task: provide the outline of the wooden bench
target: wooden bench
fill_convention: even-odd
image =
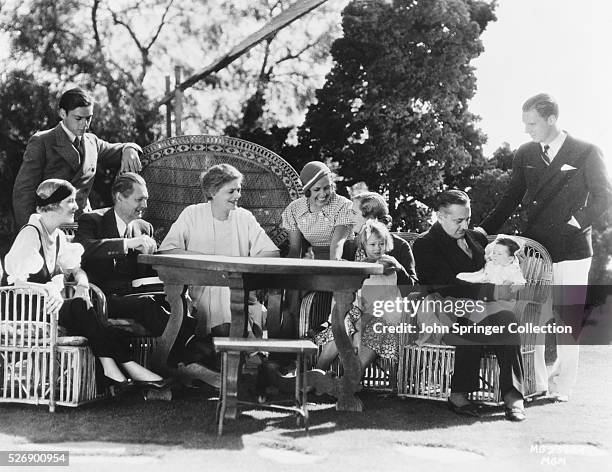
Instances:
[[[213,341],[216,350],[222,354],[221,373],[221,387],[217,412],[218,424],[218,436],[222,435],[223,429],[223,424],[227,410],[228,383],[232,382],[236,386],[238,378],[228,378],[227,364],[229,355],[262,351],[266,352],[287,353],[296,354],[297,358],[296,367],[295,398],[295,405],[291,406],[269,403],[258,403],[239,401],[238,404],[253,405],[283,411],[290,411],[298,414],[298,426],[301,419],[306,432],[308,431],[307,389],[305,372],[307,368],[305,355],[311,355],[317,352],[317,346],[309,340],[259,339],[215,337]],[[232,391],[237,392],[236,387]]]

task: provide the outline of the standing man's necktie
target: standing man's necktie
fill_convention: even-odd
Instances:
[[[548,153],[550,146],[547,144],[543,146],[542,157],[547,166],[550,165],[551,161],[550,157]]]
[[[457,239],[457,243],[460,248],[465,252],[468,257],[472,258],[473,255],[471,250],[465,238]]]
[[[83,137],[76,136],[74,140],[73,144],[75,148],[78,151],[79,155],[79,159],[80,163],[83,163],[84,159],[85,150],[84,147],[84,142]]]

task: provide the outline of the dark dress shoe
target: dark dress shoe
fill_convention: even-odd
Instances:
[[[477,406],[472,403],[464,404],[466,405],[459,406],[455,404],[448,398],[448,408],[455,413],[462,416],[477,417],[481,417],[477,409]]]
[[[505,407],[505,416],[507,420],[515,422],[520,422],[526,420],[525,408],[515,407]]]
[[[162,379],[157,381],[135,380],[134,384],[139,387],[157,390],[162,390],[170,385],[169,379]]]

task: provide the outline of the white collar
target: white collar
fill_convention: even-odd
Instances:
[[[119,216],[115,210],[113,209],[115,215],[117,228],[119,236],[119,237],[123,238],[127,227],[127,223],[125,223],[123,219]]]
[[[559,151],[563,144],[568,134],[564,131],[561,131],[549,144],[549,149],[547,153],[551,161],[552,161]],[[544,144],[540,143],[543,150]]]

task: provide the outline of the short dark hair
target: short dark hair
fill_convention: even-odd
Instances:
[[[129,197],[133,193],[134,189],[134,185],[141,185],[146,188],[146,183],[144,179],[139,175],[135,173],[131,172],[125,172],[117,177],[113,184],[111,188],[111,194],[113,203],[116,203],[116,194],[119,193],[124,197]]]
[[[392,218],[389,214],[388,206],[383,196],[375,192],[371,192],[367,191],[359,194],[353,197],[353,200],[359,203],[359,207],[364,218],[374,218],[388,225],[392,222]]]
[[[210,201],[222,186],[231,181],[237,179],[243,180],[243,174],[231,165],[225,163],[212,166],[208,170],[203,172],[200,176],[201,187],[204,195],[205,201]]]
[[[470,200],[468,194],[460,190],[453,189],[444,191],[438,195],[435,203],[435,207],[436,211],[446,208],[452,205],[461,205],[465,206],[470,204]]]
[[[504,246],[508,249],[510,255],[515,255],[517,251],[519,251],[520,247],[521,247],[517,241],[512,238],[508,237],[499,237],[494,240],[494,244],[498,244]]]
[[[64,110],[68,112],[77,108],[90,106],[94,103],[93,99],[86,91],[79,87],[76,87],[65,92],[61,95],[59,102],[59,108]]]
[[[541,93],[527,99],[524,103],[522,109],[523,112],[527,112],[533,109],[535,109],[539,115],[545,119],[552,115],[559,117],[559,107],[557,101],[550,95],[545,93]]]

